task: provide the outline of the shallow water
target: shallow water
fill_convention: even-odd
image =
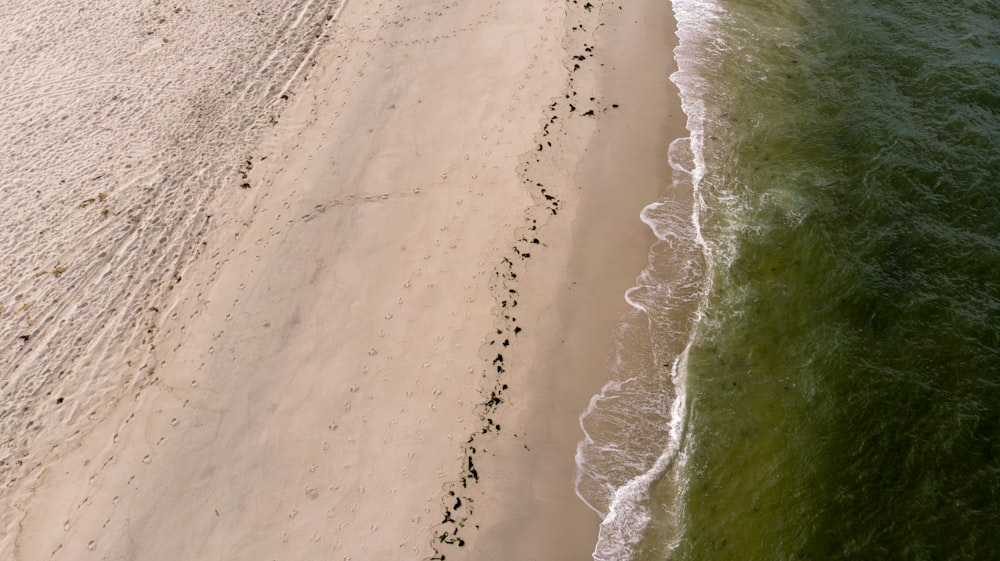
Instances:
[[[640,275],[638,294],[662,287],[623,322],[623,333],[646,323],[650,360],[623,355],[613,376],[617,380],[642,379],[657,390],[634,397],[597,398],[581,423],[606,452],[602,467],[585,454],[579,455],[582,477],[581,495],[606,517],[595,557],[601,559],[986,559],[998,550],[1000,398],[1000,88],[1000,6],[972,0],[944,3],[925,0],[780,2],[674,0],[680,35],[678,84],[689,119],[690,143],[677,149],[678,178],[664,196],[668,205],[690,199],[689,223],[653,219],[661,239],[672,231],[701,276],[679,282],[654,267]],[[602,418],[642,433],[623,441]],[[660,329],[660,317],[691,318],[681,329]],[[683,284],[690,296],[682,306],[667,296]],[[642,404],[657,392],[666,402],[653,409]],[[585,484],[610,473],[603,488]]]

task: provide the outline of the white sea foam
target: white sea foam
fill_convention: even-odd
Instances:
[[[706,108],[704,97],[708,87],[698,66],[706,49],[713,49],[711,29],[724,12],[716,3],[699,0],[673,0],[680,45],[674,50],[679,70],[670,77],[680,91],[690,137],[672,142],[668,153],[674,173],[673,189],[643,209],[640,219],[650,227],[659,241],[651,248],[649,262],[624,297],[635,310],[623,320],[617,335],[611,378],[579,418],[585,436],[577,446],[576,494],[604,518],[593,555],[596,561],[625,561],[633,558],[653,518],[649,507],[651,485],[670,485],[673,499],[656,507],[667,510],[669,520],[658,520],[663,534],[674,536],[666,549],[676,546],[682,535],[684,502],[686,495],[686,452],[691,444],[687,423],[689,415],[686,384],[688,355],[707,307],[714,267],[712,250],[703,237],[701,219],[704,202],[701,190],[706,168],[704,151]]]
[[[626,561],[632,557],[636,545],[640,542],[651,519],[651,514],[646,504],[650,497],[650,486],[665,473],[672,469],[674,477],[678,479],[683,477],[683,469],[686,463],[686,456],[683,452],[686,414],[686,392],[684,375],[688,345],[671,374],[678,392],[672,404],[667,447],[657,459],[651,468],[614,490],[610,503],[609,511],[600,525],[598,541],[592,557],[597,561]],[[680,521],[683,497],[678,494],[678,499],[669,509],[678,525]],[[679,527],[674,532],[679,538]]]

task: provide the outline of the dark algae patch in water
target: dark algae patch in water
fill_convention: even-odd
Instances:
[[[686,482],[681,535],[667,535],[652,524],[640,557],[694,560],[859,559],[992,559],[1000,549],[1000,147],[1000,5],[972,0],[850,0],[767,4],[742,0],[720,3],[725,14],[704,29],[711,42],[697,68],[716,89],[703,93],[706,106],[703,234],[716,262],[711,295],[689,363]],[[653,489],[651,503],[664,502],[673,482]]]

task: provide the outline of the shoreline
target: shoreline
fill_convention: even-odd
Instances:
[[[285,114],[258,144],[246,179],[258,192],[240,209],[215,209],[225,224],[211,235],[157,334],[153,382],[131,399],[125,399],[72,450],[47,466],[31,491],[16,540],[16,560],[76,558],[85,554],[144,559],[338,556],[345,558],[511,558],[579,559],[591,553],[600,521],[572,491],[573,451],[581,435],[576,419],[607,378],[603,365],[615,324],[627,307],[622,295],[642,268],[653,237],[637,213],[671,184],[666,147],[685,126],[668,67],[654,78],[642,74],[651,65],[671,64],[675,37],[661,28],[672,8],[647,1],[623,8],[601,2],[595,11],[576,5],[448,5],[435,10],[350,1]],[[642,185],[620,193],[607,187],[620,182]],[[675,120],[648,118],[655,106]]]
[[[663,197],[672,184],[667,148],[675,138],[687,136],[679,95],[669,76],[675,69],[676,25],[670,3],[644,1],[624,6],[604,2],[584,27],[600,30],[589,41],[574,36],[572,21],[567,26],[567,54],[593,52],[565,93],[576,99],[597,97],[604,105],[579,154],[567,188],[573,185],[571,221],[549,224],[562,247],[553,258],[561,283],[553,283],[554,304],[538,303],[538,332],[542,334],[522,374],[530,390],[504,415],[506,422],[533,436],[530,454],[524,454],[518,443],[502,443],[485,471],[497,477],[484,494],[508,513],[485,529],[474,559],[591,559],[601,519],[574,493],[575,450],[583,435],[578,420],[593,395],[608,381],[610,358],[615,329],[631,309],[623,297],[647,263],[648,253],[656,238],[638,216],[643,207]],[[578,8],[576,16],[586,22],[589,14]]]

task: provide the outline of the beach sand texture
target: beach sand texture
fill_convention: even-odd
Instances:
[[[248,146],[280,111],[286,91],[302,77],[325,30],[333,3],[289,1],[223,8],[199,3],[41,2],[11,1],[4,5],[0,36],[0,131],[6,148],[0,162],[0,222],[0,374],[0,496],[7,506],[35,483],[46,460],[76,446],[81,435],[123,398],[130,397],[156,377],[150,354],[168,302],[182,284],[182,271],[201,250],[200,242],[212,225],[209,207],[215,198],[227,209],[250,195],[241,190],[240,166],[246,162]],[[0,508],[2,528],[14,524],[19,508]]]
[[[0,112],[14,155],[1,161],[4,194],[0,318],[3,425],[0,557],[15,559],[587,559],[601,520],[572,493],[578,415],[606,378],[605,360],[616,320],[627,309],[621,295],[644,264],[652,236],[635,217],[670,182],[665,148],[682,122],[669,83],[670,48],[652,57],[634,55],[671,37],[669,7],[650,3],[351,1],[347,4],[312,2],[257,3],[231,8],[149,2],[136,6],[18,6],[0,45],[18,64],[1,70]],[[36,36],[43,28],[53,38],[39,49]]]

